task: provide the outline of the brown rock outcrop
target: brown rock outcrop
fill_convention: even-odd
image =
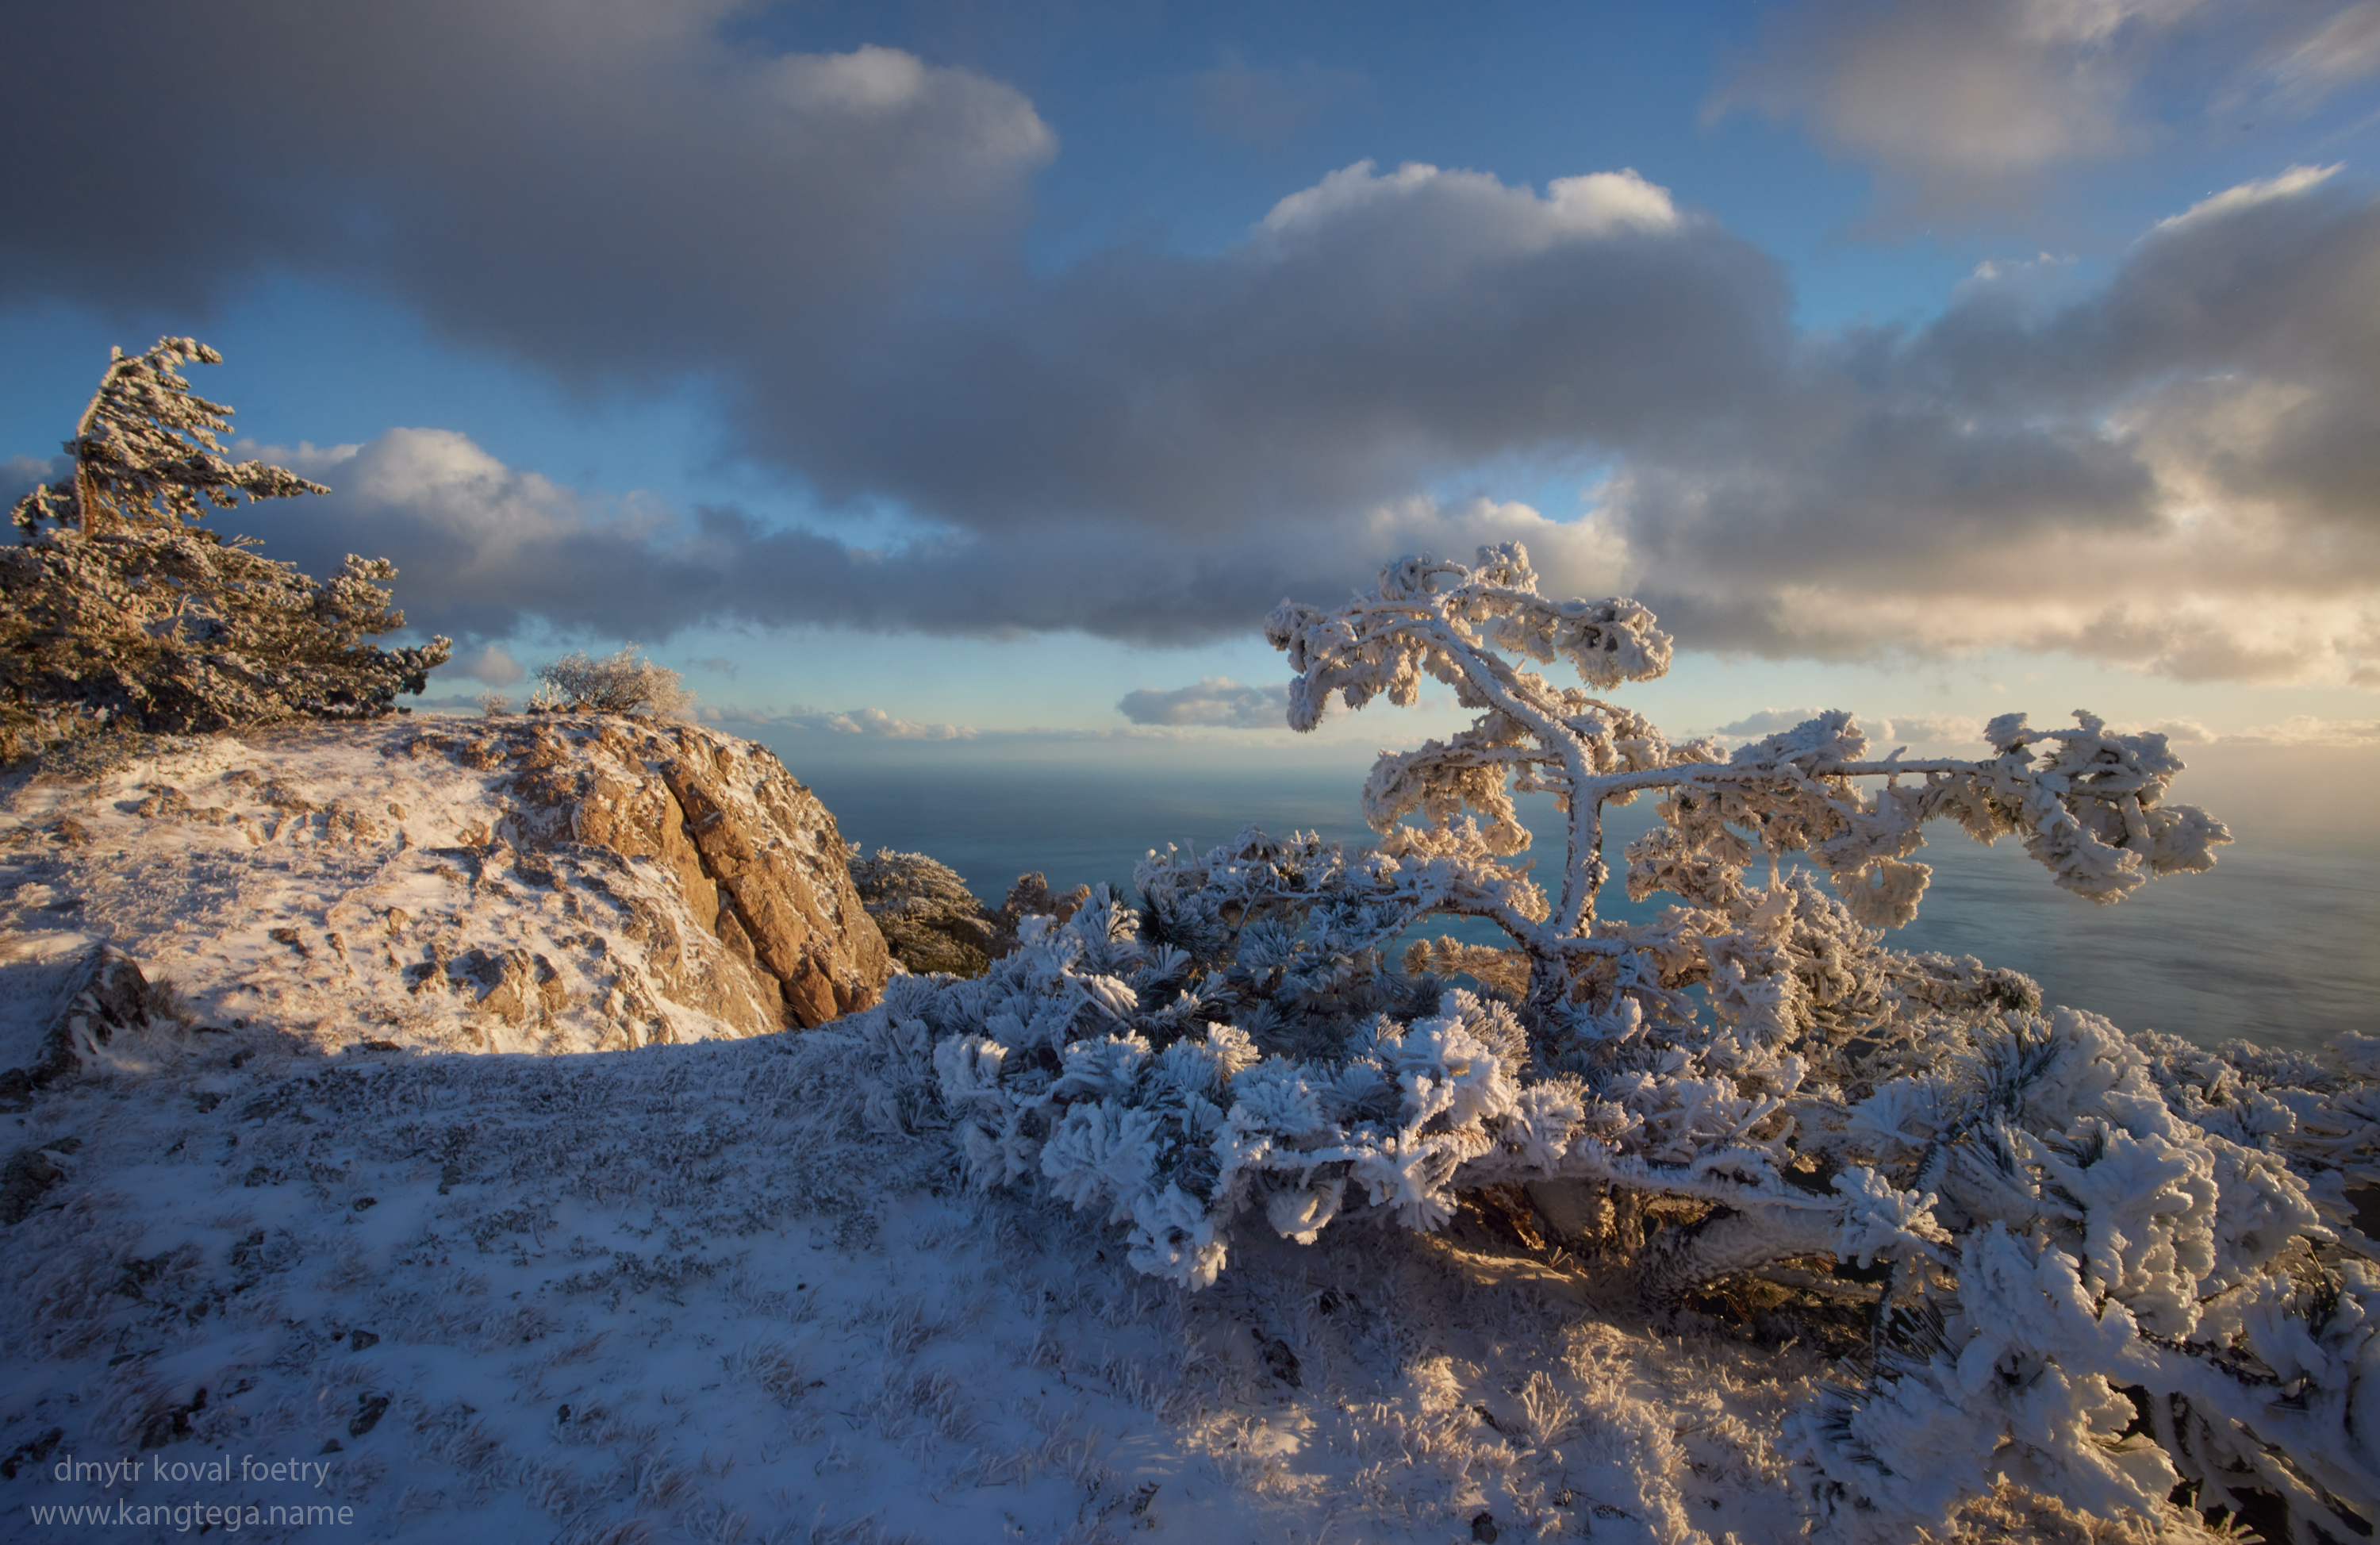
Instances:
[[[889,951],[848,878],[842,839],[831,812],[765,748],[687,725],[560,716],[528,722],[519,771],[507,785],[520,807],[512,829],[523,845],[547,848],[568,840],[607,848],[628,859],[650,859],[673,873],[696,921],[771,989],[784,1023],[811,1027],[875,1003],[892,968]],[[594,734],[577,746],[571,742],[590,726]]]
[[[845,871],[846,849],[832,815],[764,748],[693,725],[589,714],[490,720],[429,719],[209,736],[86,783],[24,784],[0,795],[0,955],[31,949],[50,962],[103,941],[172,980],[205,1024],[261,1023],[322,1047],[560,1052],[761,1034],[820,1022],[874,1003],[895,965]]]
[[[953,870],[925,855],[880,848],[872,856],[854,855],[849,865],[852,882],[895,957],[910,972],[980,977],[994,960],[1018,948],[1020,929],[1028,918],[1050,918],[1062,924],[1090,898],[1090,887],[1082,884],[1064,896],[1053,894],[1040,871],[1020,874],[998,911],[986,907]]]

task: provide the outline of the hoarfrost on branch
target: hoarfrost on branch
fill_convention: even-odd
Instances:
[[[1290,723],[1311,729],[1332,704],[1415,703],[1427,677],[1476,715],[1460,735],[1380,758],[1364,792],[1370,850],[1250,830],[1209,853],[1154,852],[1136,869],[1137,911],[1105,892],[977,979],[897,978],[862,1030],[949,1125],[977,1185],[1035,1187],[1124,1232],[1135,1266],[1196,1290],[1217,1279],[1240,1232],[1263,1227],[1302,1243],[1360,1223],[1436,1230],[1479,1187],[1518,1183],[1575,1249],[1630,1271],[1649,1308],[1670,1315],[1711,1283],[1794,1264],[1874,1285],[1870,1355],[1792,1427],[1816,1505],[1907,1534],[2010,1478],[2095,1512],[2160,1512],[2185,1479],[2208,1509],[2260,1489],[2340,1538],[2380,1508],[2380,1285],[2347,1193],[2380,1182],[2380,1041],[2348,1036],[2322,1061],[2233,1043],[2211,1052],[2044,1003],[2030,979],[1969,959],[1889,949],[1882,933],[1914,916],[1930,871],[1914,858],[1928,822],[1949,821],[1981,843],[2013,836],[2059,887],[2113,904],[2153,878],[2210,868],[2225,827],[2168,794],[2181,765],[2160,735],[2117,733],[2090,712],[2061,728],[1997,718],[1981,760],[1876,756],[1852,716],[1834,712],[1727,755],[1709,741],[1677,743],[1607,694],[1667,671],[1672,642],[1633,601],[1548,601],[1516,545],[1482,550],[1473,565],[1410,558],[1336,611],[1284,603],[1267,628],[1293,668]],[[1674,898],[1644,922],[1600,918],[1606,809],[1643,797],[1661,819],[1621,857],[1630,896]],[[1547,792],[1567,816],[1567,851],[1550,893],[1511,860],[1528,845],[1512,796]],[[1393,951],[1411,926],[1435,915],[1486,918],[1506,947],[1439,940]],[[1569,666],[1584,686],[1564,687],[1517,661]]]

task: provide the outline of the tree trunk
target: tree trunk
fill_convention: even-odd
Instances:
[[[1801,1255],[1833,1255],[1836,1232],[1834,1216],[1825,1210],[1780,1209],[1750,1212],[1721,1210],[1694,1224],[1662,1230],[1639,1259],[1637,1287],[1645,1305],[1660,1315],[1673,1315],[1692,1290],[1749,1270]]]

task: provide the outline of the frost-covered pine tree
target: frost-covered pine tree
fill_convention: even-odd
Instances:
[[[113,347],[110,364],[63,448],[73,462],[67,477],[25,494],[11,513],[17,526],[30,535],[43,520],[76,526],[85,537],[128,527],[176,528],[193,525],[214,508],[235,508],[243,499],[278,498],[329,491],[285,469],[257,461],[234,464],[224,459],[219,435],[228,430],[233,408],[196,395],[176,367],[189,362],[221,363],[221,354],[191,338],[168,336],[137,357]]]
[[[1262,1228],[1300,1242],[1359,1223],[1439,1229],[1470,1190],[1517,1182],[1575,1251],[1633,1274],[1652,1313],[1674,1315],[1700,1286],[1787,1266],[1870,1296],[1872,1355],[1796,1427],[1816,1503],[1905,1534],[2010,1477],[2094,1512],[2158,1511],[2183,1479],[2209,1509],[2264,1490],[2336,1534],[2380,1511],[2380,1283],[2346,1193],[2380,1182],[2380,1038],[2345,1037],[2320,1061],[2234,1043],[2212,1052],[2044,1004],[2029,979],[1973,961],[1888,949],[1881,931],[1913,917],[1929,871],[1913,858],[1927,822],[1949,820],[1979,842],[2014,836],[2060,886],[2112,903],[2155,876],[2208,868],[2224,827],[2167,795],[2180,766],[2161,736],[1996,719],[1986,759],[1876,757],[1850,714],[1830,713],[1726,756],[1711,742],[1675,743],[1608,694],[1666,671],[1672,643],[1635,602],[1548,601],[1517,544],[1462,564],[1411,558],[1335,612],[1284,604],[1267,630],[1295,670],[1290,722],[1310,729],[1332,701],[1415,703],[1427,675],[1477,715],[1465,732],[1379,760],[1364,795],[1378,844],[1365,851],[1253,830],[1208,854],[1154,853],[1136,870],[1137,911],[1105,892],[975,979],[900,978],[852,1033],[880,1059],[879,1120],[951,1136],[978,1186],[1034,1188],[1125,1230],[1132,1264],[1195,1290],[1216,1280],[1240,1232]],[[1673,899],[1645,922],[1599,917],[1605,809],[1643,797],[1663,819],[1623,855],[1630,894]],[[1529,844],[1512,797],[1549,792],[1569,823],[1558,882],[1541,888],[1514,859]],[[1510,943],[1395,945],[1419,921],[1446,915],[1487,919]],[[1513,660],[1569,665],[1584,685],[1564,687]]]
[[[367,641],[405,625],[383,584],[395,574],[388,561],[349,556],[337,575],[318,581],[198,524],[212,508],[327,491],[278,466],[225,460],[218,436],[229,428],[230,408],[195,395],[176,366],[221,359],[195,339],[168,337],[138,357],[116,351],[65,448],[73,464],[67,476],[25,494],[11,513],[25,540],[0,554],[0,750],[14,754],[107,726],[181,734],[288,717],[369,717],[389,712],[397,694],[423,691],[428,672],[449,657],[448,639],[389,651]]]

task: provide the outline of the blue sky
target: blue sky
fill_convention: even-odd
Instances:
[[[2380,662],[2380,3],[2010,0],[1791,5],[568,5],[496,0],[364,10],[240,0],[192,13],[161,0],[12,10],[0,43],[45,67],[0,103],[0,474],[9,496],[42,476],[111,346],[190,333],[226,354],[193,384],[238,408],[241,432],[334,493],[217,518],[314,569],[351,549],[397,559],[400,603],[459,644],[432,697],[458,701],[571,648],[643,642],[720,712],[843,755],[969,732],[979,756],[1286,755],[1261,617],[1282,596],[1329,602],[1402,553],[1524,539],[1554,587],[1645,598],[1678,633],[1682,663],[1644,702],[1671,730],[1755,733],[1815,706],[1848,706],[1909,743],[1961,744],[1983,716],[2087,706],[2201,746],[2373,748]],[[1366,748],[1453,728],[1446,710],[1325,725],[1323,745]]]

